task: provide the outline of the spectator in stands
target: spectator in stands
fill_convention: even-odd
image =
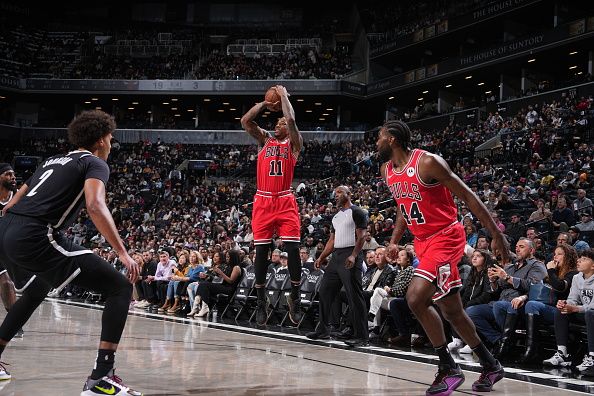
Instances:
[[[405,250],[411,254],[412,254],[413,258],[412,263],[413,268],[417,268],[417,267],[419,264],[419,260],[416,254],[413,243],[407,243],[405,246]]]
[[[487,250],[475,249],[471,256],[472,271],[464,283],[461,292],[461,298],[464,309],[472,306],[484,304],[488,304],[492,300],[492,295],[487,269],[493,266],[495,262]],[[459,338],[457,334],[453,333],[453,339],[447,348],[451,350],[460,349],[459,353],[472,353],[470,346],[464,347],[464,342]]]
[[[277,270],[281,265],[281,255],[282,251],[281,250],[277,248],[272,251],[271,256],[271,262],[269,265],[269,271],[270,269]]]
[[[392,285],[396,274],[394,267],[388,263],[385,247],[380,247],[375,250],[375,268],[369,279],[369,283],[363,285],[363,293],[364,299],[368,308],[374,291],[374,289]]]
[[[564,196],[560,196],[557,201],[557,205],[552,214],[552,223],[555,230],[560,231],[567,231],[569,227],[574,225],[575,223],[574,215],[573,210],[568,207],[567,202],[567,198]]]
[[[520,220],[520,215],[517,213],[512,213],[511,218],[511,223],[507,227],[505,233],[512,239],[511,248],[515,247],[515,243],[522,237],[526,236],[526,228],[524,224]]]
[[[309,250],[305,247],[301,247],[300,250],[300,256],[301,264],[302,268],[306,268],[310,271],[314,271],[315,270],[314,266],[314,262],[313,258],[309,256]]]
[[[476,247],[475,246],[476,249],[485,250],[489,251],[490,245],[491,242],[489,237],[485,236],[479,236],[477,240]]]
[[[543,263],[533,257],[535,251],[533,242],[524,237],[517,242],[515,250],[517,257],[514,263],[509,264],[504,269],[499,266],[488,267],[488,274],[492,292],[498,297],[496,301],[489,304],[482,304],[468,307],[466,312],[484,338],[493,348],[497,356],[504,356],[509,346],[510,337],[515,330],[518,311],[525,302],[519,297],[528,293],[530,284],[540,282],[546,275],[546,269]]]
[[[580,272],[573,277],[568,298],[557,302],[554,320],[557,351],[552,357],[543,361],[544,366],[567,367],[572,366],[572,360],[568,350],[569,326],[570,322],[586,324],[588,339],[588,351],[581,364],[576,367],[583,375],[594,376],[594,261],[594,250],[590,249],[581,253],[577,261],[577,270]]]
[[[210,311],[210,307],[214,304],[217,294],[225,294],[230,296],[234,291],[240,279],[242,271],[240,265],[240,258],[238,250],[231,250],[225,253],[226,259],[211,267],[210,272],[213,279],[209,282],[199,282],[196,292],[195,300],[200,299],[194,305],[198,303],[202,306],[195,317],[205,317]]]
[[[186,277],[189,269],[188,260],[189,253],[187,251],[183,251],[178,254],[178,261],[177,266],[173,269],[173,273],[169,281],[167,286],[165,302],[158,310],[159,313],[167,312],[170,308],[174,307],[171,313],[174,313],[179,306],[179,300],[180,294],[176,294],[176,290],[180,283],[179,278]],[[172,303],[175,299],[175,303]]]
[[[534,212],[532,212],[528,220],[529,223],[544,220],[551,219],[552,217],[552,213],[549,209],[545,207],[545,202],[543,198],[536,200],[537,208]]]
[[[136,289],[141,301],[134,307],[142,309],[158,304],[157,292],[156,287],[156,282],[154,282],[149,278],[156,273],[158,263],[153,258],[153,252],[149,250],[142,252],[144,264],[142,268],[141,275],[142,280],[136,283]]]
[[[381,321],[380,308],[387,310],[392,300],[397,297],[403,300],[413,275],[414,269],[412,266],[413,255],[404,249],[400,249],[395,264],[397,273],[392,284],[384,286],[383,288],[377,287],[373,290],[373,294],[370,300],[370,306],[368,316],[368,322],[370,329],[379,328]]]
[[[156,283],[156,290],[159,306],[163,304],[166,298],[166,290],[171,277],[177,264],[174,260],[170,259],[170,254],[168,248],[163,248],[159,253],[159,262],[155,274],[147,276],[147,280]],[[159,309],[157,305],[156,309]]]
[[[178,273],[172,277],[170,282],[178,282],[175,287],[174,304],[168,311],[168,313],[178,313],[181,308],[180,300],[186,298],[187,287],[189,283],[196,282],[200,279],[200,274],[205,272],[201,255],[197,251],[193,250],[189,254],[189,264],[183,274]],[[183,253],[180,257],[180,265],[182,265],[182,257],[187,256]]]
[[[591,211],[585,210],[581,212],[581,222],[576,225],[578,229],[582,232],[590,231],[594,231],[594,221],[592,221],[592,216]]]
[[[472,224],[470,224],[465,226],[466,237],[467,243],[470,246],[474,248],[476,245],[478,238],[478,234],[476,230],[476,227]]]
[[[569,228],[568,233],[572,241],[574,241],[573,246],[574,249],[579,253],[585,250],[590,249],[590,245],[585,241],[580,239],[580,231],[579,227],[575,226],[573,226]]]
[[[197,290],[200,284],[204,282],[211,282],[214,277],[212,272],[212,268],[222,266],[224,262],[223,257],[224,257],[222,252],[214,252],[212,259],[212,265],[204,272],[198,273],[198,280],[189,284],[187,287],[187,291],[189,299],[191,303],[191,310],[188,314],[188,317],[192,317],[196,315],[202,308],[202,297],[197,294]]]
[[[379,245],[376,240],[371,234],[369,231],[366,231],[365,236],[365,242],[364,242],[362,250],[367,251],[371,250],[375,250]]]
[[[573,276],[577,274],[576,266],[577,260],[577,254],[574,248],[569,245],[564,244],[555,248],[553,259],[546,264],[547,274],[543,281],[543,285],[537,284],[530,286],[537,292],[543,287],[551,287],[550,296],[555,300],[543,301],[533,300],[539,295],[532,296],[532,289],[529,296],[528,294],[521,297],[528,300],[525,306],[526,350],[521,360],[523,362],[528,362],[533,360],[538,352],[538,348],[536,340],[536,332],[541,325],[550,325],[554,323],[555,305],[558,300],[565,300],[568,296]]]
[[[590,212],[594,209],[592,207],[593,205],[591,199],[587,198],[585,190],[581,188],[577,190],[577,198],[574,202],[574,210],[578,211],[583,208],[589,208]]]

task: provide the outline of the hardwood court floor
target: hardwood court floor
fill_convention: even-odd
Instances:
[[[125,383],[149,395],[403,395],[424,395],[427,387],[434,379],[435,365],[362,352],[248,334],[212,327],[209,322],[192,321],[186,324],[134,315],[130,315],[116,360],[116,373],[124,379]],[[9,363],[13,378],[0,389],[0,395],[78,395],[94,361],[100,330],[101,311],[47,300],[39,308],[25,327],[25,339],[13,341],[3,355],[3,360]],[[510,379],[503,379],[490,395],[522,395],[555,396],[577,392]],[[479,375],[475,372],[466,371],[466,381],[455,395],[472,394],[471,384]]]

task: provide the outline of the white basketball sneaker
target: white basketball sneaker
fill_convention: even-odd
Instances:
[[[94,396],[99,395],[122,396],[142,396],[143,394],[130,388],[123,384],[121,378],[120,378],[114,374],[113,368],[107,375],[98,380],[92,380],[88,378],[84,386],[80,396]]]
[[[8,371],[5,366],[9,365],[6,363],[0,362],[0,381],[7,381],[11,379],[12,378],[10,373]]]

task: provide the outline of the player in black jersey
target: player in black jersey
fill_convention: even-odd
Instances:
[[[0,217],[4,208],[13,197],[16,190],[16,180],[15,173],[11,165],[7,163],[0,163]],[[7,313],[16,300],[15,286],[4,265],[0,261],[0,297]],[[21,328],[14,337],[20,337],[24,336]]]
[[[105,191],[110,172],[106,161],[110,152],[112,133],[116,127],[112,117],[101,111],[94,110],[82,112],[68,126],[68,139],[78,150],[46,159],[7,206],[5,214],[0,220],[0,261],[9,268],[14,267],[36,275],[35,279],[9,311],[0,328],[0,355],[16,333],[30,317],[52,288],[61,288],[70,283],[83,288],[97,291],[106,297],[99,348],[95,365],[90,376],[85,383],[81,396],[102,395],[122,396],[142,395],[122,384],[113,371],[115,353],[125,325],[132,292],[132,284],[138,279],[139,267],[126,251],[105,201]],[[81,207],[86,204],[87,212],[97,228],[118,254],[120,260],[128,270],[128,279],[107,262],[88,250],[69,241],[61,231],[69,226],[76,219]],[[0,377],[11,378],[6,369],[0,366]]]

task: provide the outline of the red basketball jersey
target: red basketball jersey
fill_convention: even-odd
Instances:
[[[290,190],[297,158],[293,152],[290,140],[288,138],[284,140],[280,141],[273,137],[269,137],[258,154],[257,165],[257,189],[260,191],[275,193]]]
[[[416,149],[411,152],[409,161],[400,172],[395,171],[392,161],[388,161],[385,169],[386,175],[386,182],[406,222],[409,229],[416,238],[424,239],[434,235],[457,221],[457,208],[454,202],[450,191],[444,186],[439,183],[427,184],[421,180],[418,174],[418,164],[420,159],[427,151]]]

